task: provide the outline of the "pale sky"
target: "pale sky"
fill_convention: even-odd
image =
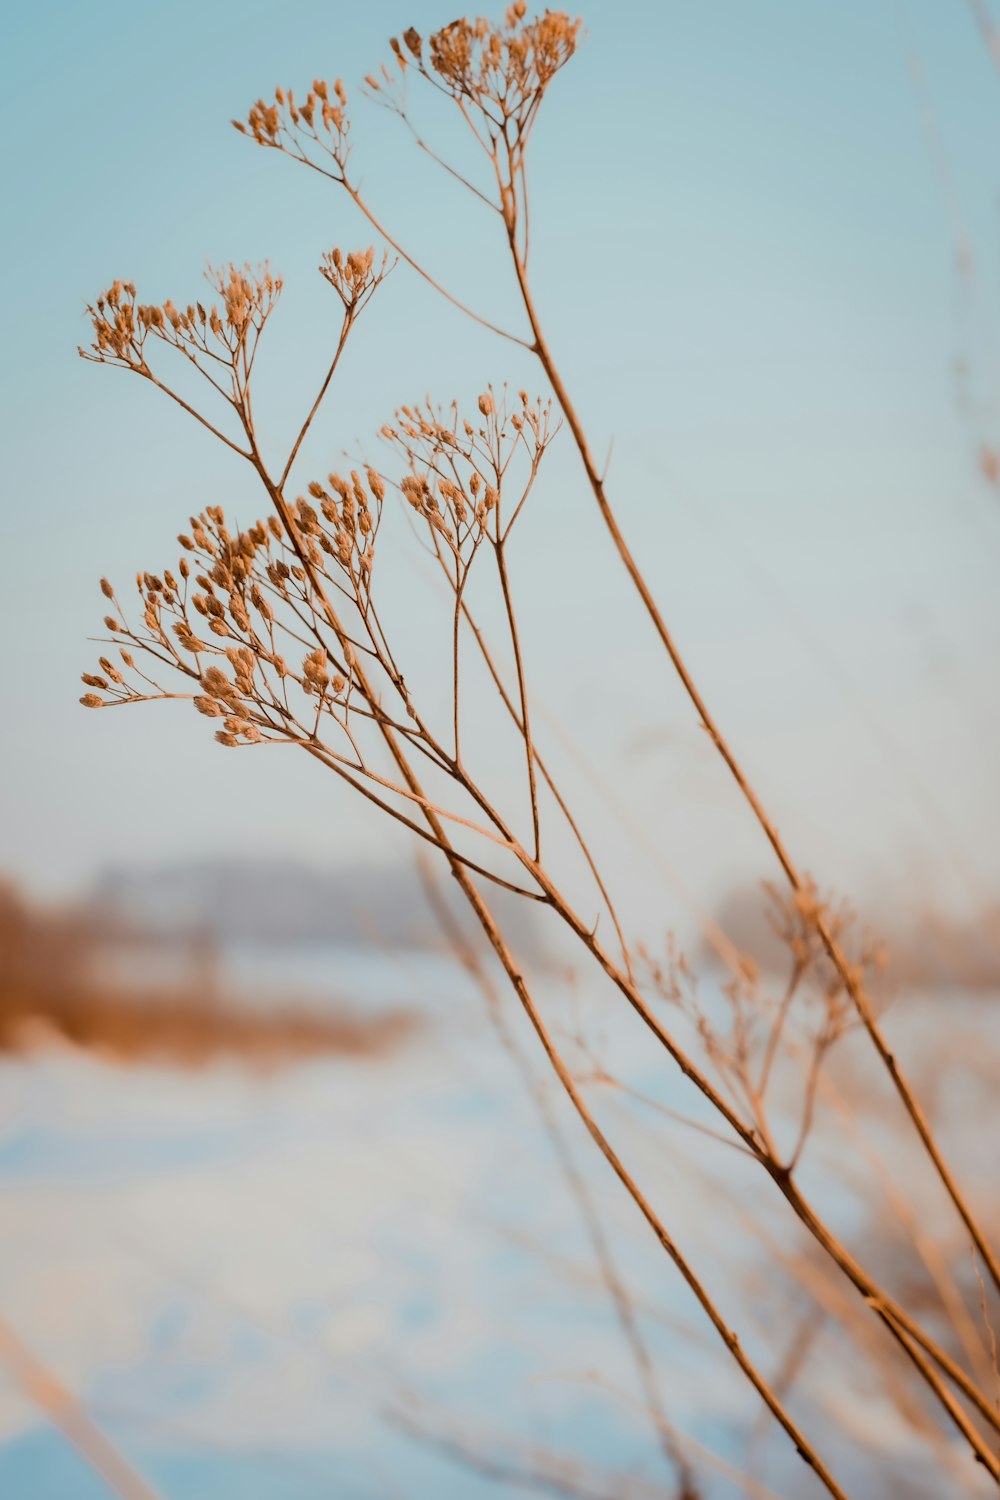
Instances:
[[[976,472],[977,430],[999,433],[1000,81],[967,5],[956,3],[595,3],[586,10],[587,40],[548,97],[533,150],[534,275],[541,312],[599,452],[612,451],[608,486],[672,626],[805,865],[862,892],[926,876],[960,899],[941,851],[985,892],[998,886],[997,789],[1000,497]],[[451,16],[427,4],[97,3],[84,7],[42,0],[7,19],[3,362],[6,481],[0,507],[0,580],[8,646],[0,745],[0,869],[44,891],[72,889],[104,864],[229,852],[294,855],[317,861],[395,858],[402,839],[305,764],[221,751],[188,708],[166,705],[87,715],[76,703],[103,610],[96,580],[172,565],[188,513],[217,501],[248,517],[262,508],[239,464],[141,382],[79,362],[83,305],[116,276],[133,277],[146,301],[198,296],[204,262],[269,258],[288,285],[264,346],[259,403],[264,434],[280,449],[312,395],[336,326],[336,301],[314,271],[325,248],[367,244],[371,236],[332,187],[238,137],[227,122],[272,87],[342,74],[350,87],[387,56],[386,38],[411,23],[426,33]],[[768,863],[666,668],[612,558],[564,434],[514,557],[539,713],[556,715],[683,877],[705,894]],[[400,267],[367,314],[298,471],[303,485],[358,440],[369,449],[395,405],[425,392],[472,401],[487,381],[539,384],[525,357],[468,324]],[[401,128],[352,91],[356,163],[372,198],[394,228],[460,293],[516,327],[517,305],[486,219],[419,160]],[[420,564],[398,558],[396,608],[417,618],[432,599]],[[955,363],[965,358],[987,416],[970,425],[958,405]],[[972,290],[959,294],[955,232],[972,250]],[[637,857],[593,812],[622,872]],[[586,802],[590,787],[566,759],[571,784]],[[544,717],[541,737],[556,756],[562,744]]]

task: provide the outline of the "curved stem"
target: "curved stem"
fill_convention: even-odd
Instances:
[[[694,708],[769,843],[793,892],[807,897],[808,885],[707,705],[686,664],[617,521],[583,427],[543,333],[512,228],[508,227],[508,241],[522,298],[535,340],[534,350],[543,367],[577,447],[591,489],[616,550]],[[983,1260],[997,1289],[1000,1290],[1000,1260],[937,1144],[927,1116],[911,1088],[881,1030],[871,1002],[858,975],[837,942],[823,913],[817,909],[814,914],[815,929],[952,1203]]]
[[[523,978],[486,903],[474,885],[465,864],[451,844],[441,819],[426,797],[392,727],[379,720],[382,737],[421,810],[435,842],[446,856],[452,873],[502,965],[564,1089],[588,1131],[711,1321],[728,1351],[834,1500],[849,1499],[750,1359],[691,1266],[596,1123],[570,1073],[551,1040]],[[254,466],[267,491],[285,531],[311,581],[318,602],[334,634],[344,646],[345,632],[305,549],[281,488],[271,479],[256,447],[250,422],[247,434],[252,446]],[[362,665],[356,662],[354,670],[361,692],[369,692]],[[693,1067],[671,1040],[670,1045],[684,1067]],[[730,1119],[745,1137],[746,1133],[735,1116]],[[521,863],[532,864],[524,855]],[[552,884],[546,879],[541,889]]]
[[[547,1092],[536,1077],[527,1056],[506,1021],[498,993],[487,970],[475,949],[468,943],[441,894],[428,862],[421,859],[418,864],[428,899],[452,951],[483,994],[489,1018],[502,1045],[518,1071],[535,1106],[593,1248],[603,1282],[612,1299],[625,1342],[629,1347],[651,1419],[667,1462],[675,1469],[679,1486],[678,1500],[699,1500],[692,1472],[664,1408],[653,1363],[641,1330],[634,1303],[617,1268],[597,1208],[562,1131]]]
[[[0,1359],[9,1366],[11,1374],[26,1396],[43,1411],[52,1423],[79,1452],[119,1500],[161,1500],[160,1495],[143,1475],[138,1472],[91,1417],[84,1404],[58,1381],[39,1360],[5,1319],[0,1318]]]
[[[321,405],[336,370],[353,324],[353,315],[348,311],[344,316],[341,332],[333,358],[316,398],[294,442],[278,482],[279,488],[283,488],[300,448]]]
[[[506,614],[513,652],[520,705],[520,727],[524,742],[526,758],[533,831],[535,862],[540,861],[540,826],[535,767],[536,759],[530,725],[527,691],[520,642],[513,605],[506,562],[504,541],[498,540],[495,546],[495,552]]]
[[[614,928],[629,979],[634,980],[632,957],[614,904],[580,827],[537,749],[532,751],[538,769],[565,819],[590,871],[607,910]],[[506,687],[481,631],[467,605],[463,601],[463,613],[506,710],[519,730],[523,732],[522,722],[518,716],[517,709]]]
[[[730,1354],[793,1443],[798,1453],[835,1500],[847,1500],[846,1494],[760,1372],[746,1354],[737,1335],[725,1321],[706,1288],[597,1123],[550,1036],[524,980],[488,909],[464,871],[454,873],[511,983],[553,1069],[583,1125],[648,1224],[660,1244],[681,1275]]]

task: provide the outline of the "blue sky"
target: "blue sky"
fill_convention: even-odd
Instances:
[[[999,83],[967,7],[915,0],[886,3],[597,4],[586,10],[587,41],[548,99],[534,149],[535,283],[549,332],[600,451],[611,447],[610,484],[630,535],[713,700],[809,863],[857,885],[935,863],[942,825],[995,889],[998,860],[983,809],[994,817],[1000,499],[976,475],[975,438],[956,401],[955,358],[969,358],[996,432]],[[42,889],[68,889],[104,862],[229,851],[380,860],[400,851],[398,837],[301,769],[268,796],[270,763],[222,753],[183,707],[84,716],[75,701],[101,611],[96,579],[171,564],[186,515],[210,501],[260,511],[235,462],[140,383],[78,361],[83,303],[117,275],[133,277],[149,300],[196,295],[204,262],[269,258],[289,282],[261,374],[265,437],[280,447],[317,380],[335,325],[333,300],[314,273],[322,250],[369,240],[347,204],[309,175],[239,139],[226,122],[273,85],[342,74],[350,86],[387,55],[385,39],[411,22],[425,32],[451,17],[426,4],[97,3],[86,8],[42,1],[7,20],[4,257],[3,368],[7,471],[0,511],[0,570],[8,643],[3,727],[0,867]],[[765,867],[610,561],[568,443],[558,444],[543,501],[525,524],[516,580],[532,651],[534,691],[607,774],[661,814],[664,842],[701,883]],[[537,374],[399,270],[372,307],[303,461],[303,480],[357,440],[367,444],[398,402],[423,392],[472,398],[488,379],[538,382]],[[354,95],[354,150],[366,188],[407,242],[488,312],[514,320],[517,308],[486,222],[419,163],[395,123]],[[929,101],[973,258],[975,297],[958,297],[954,238],[922,111]],[[425,579],[401,559],[396,590],[401,616],[431,607]],[[913,59],[926,71],[926,93],[913,87]]]

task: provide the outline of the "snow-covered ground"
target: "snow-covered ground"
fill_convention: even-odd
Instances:
[[[332,1058],[264,1075],[228,1065],[195,1072],[119,1067],[65,1049],[3,1064],[0,1074],[0,1313],[162,1491],[178,1500],[369,1495],[460,1496],[504,1493],[506,1486],[402,1431],[394,1418],[406,1413],[427,1438],[448,1436],[517,1465],[533,1444],[599,1468],[665,1481],[669,1475],[637,1407],[635,1379],[574,1204],[518,1071],[496,1041],[481,996],[455,968],[430,956],[264,949],[230,954],[227,969],[250,999],[285,988],[296,994],[366,996],[370,1008],[413,1006],[424,1023],[394,1054],[371,1061]],[[106,1492],[4,1372],[0,1372],[0,1494],[22,1500],[88,1500]],[[563,1116],[607,1214],[622,1220],[648,1287],[654,1265],[659,1317],[651,1320],[649,1342],[672,1352],[683,1337],[670,1323],[678,1297],[602,1165]],[[674,1394],[674,1415],[714,1442],[712,1403],[699,1402],[687,1343],[687,1372]]]
[[[545,1490],[557,1458],[580,1494],[612,1500],[674,1494],[670,1470],[642,1409],[636,1375],[575,1202],[518,1068],[499,1044],[482,997],[456,966],[428,954],[322,949],[242,949],[226,955],[225,972],[250,1004],[281,994],[417,1011],[421,1024],[396,1050],[374,1059],[330,1058],[263,1074],[229,1064],[196,1071],[122,1067],[63,1048],[0,1064],[0,1315],[168,1500],[473,1499]],[[519,1015],[509,1013],[582,1169],[635,1297],[669,1419],[682,1430],[708,1500],[742,1494],[725,1476],[760,1408],[734,1376],[686,1291],[567,1109]],[[753,1182],[737,1154],[600,1089],[593,1092],[602,1118],[682,1244],[708,1266],[715,1289],[752,1350],[772,1358],[740,1278],[761,1252],[719,1204]],[[98,1500],[109,1492],[4,1369],[0,1368],[0,1497],[12,1500]],[[613,1024],[608,999],[549,972],[535,986],[564,1044],[579,1024],[617,1073],[666,1105],[693,1105],[641,1027]],[[890,1456],[911,1441],[884,1404],[842,1389],[843,1427]],[[776,1445],[767,1480],[790,1500],[817,1493],[802,1465]],[[838,1453],[849,1474],[867,1469],[860,1451]]]

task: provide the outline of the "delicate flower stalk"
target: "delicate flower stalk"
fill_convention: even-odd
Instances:
[[[531,333],[530,339],[517,339],[537,356],[576,444],[588,482],[615,549],[700,720],[761,829],[792,891],[799,897],[808,891],[809,880],[790,852],[694,680],[617,519],[585,431],[544,334],[528,280],[529,223],[525,150],[543,98],[555,75],[575,53],[581,24],[562,13],[546,12],[543,18],[529,22],[523,4],[509,6],[502,26],[483,20],[458,20],[434,34],[426,51],[420,35],[412,28],[391,44],[399,76],[384,67],[379,78],[367,76],[368,90],[412,128],[402,84],[409,70],[452,99],[490,162],[497,197],[485,199],[502,217],[517,283]],[[1000,1292],[1000,1258],[942,1152],[930,1122],[882,1030],[872,999],[834,940],[821,908],[814,916],[816,930],[932,1165],[979,1253],[996,1288]],[[259,143],[281,150],[337,181],[388,242],[432,285],[469,313],[383,229],[348,176],[348,156],[281,111],[266,114],[267,129],[258,105],[246,125],[236,124]],[[337,164],[333,173],[310,152],[316,144]]]
[[[545,1020],[477,879],[549,907],[710,1107],[730,1141],[762,1168],[813,1244],[859,1296],[923,1390],[989,1475],[1000,1478],[993,1437],[1000,1420],[980,1381],[849,1250],[799,1188],[798,1167],[812,1135],[825,1066],[846,1035],[863,1029],[890,1076],[928,1155],[991,1274],[998,1270],[988,1240],[942,1156],[929,1123],[887,1047],[871,997],[879,950],[825,901],[793,861],[701,697],[618,525],[580,422],[545,340],[527,279],[529,239],[525,152],[543,96],[577,45],[579,24],[556,12],[530,22],[519,0],[500,25],[458,20],[425,42],[412,30],[392,44],[394,66],[368,78],[368,92],[411,124],[400,85],[412,72],[453,101],[490,162],[495,195],[470,186],[501,218],[531,334],[526,340],[477,319],[534,351],[542,365],[614,545],[705,727],[768,838],[792,892],[781,919],[793,970],[784,996],[767,997],[751,964],[740,961],[724,994],[728,1025],[700,1003],[693,976],[681,958],[662,963],[633,948],[581,824],[539,753],[532,727],[525,648],[515,606],[508,541],[537,488],[542,463],[559,427],[549,401],[489,385],[469,413],[425,401],[403,406],[381,430],[390,460],[314,479],[295,497],[291,476],[357,321],[389,269],[372,249],[324,256],[320,271],[341,302],[341,334],[318,392],[283,462],[271,464],[259,445],[250,391],[259,340],[282,285],[269,271],[231,268],[212,277],[218,300],[212,307],[139,304],[133,283],[117,282],[89,309],[95,335],[83,357],[126,369],[162,391],[252,467],[271,513],[238,531],[215,505],[190,518],[176,570],[136,575],[138,614],[127,614],[110,582],[102,579],[107,651],[83,680],[89,709],[157,699],[187,699],[226,749],[281,745],[299,748],[443,856],[581,1122],[693,1294],[728,1353],[830,1495],[845,1495],[776,1386],[749,1357],[700,1275],[602,1128]],[[406,683],[412,639],[387,627],[379,565],[387,506],[397,498],[438,571],[445,601],[439,664],[450,685],[447,725],[439,725]],[[272,105],[259,100],[239,129],[259,144],[288,154],[337,182],[382,233],[351,177],[346,89],[316,81],[303,100],[280,88]],[[485,663],[523,758],[520,809],[508,812],[470,762],[463,734],[463,643]],[[568,828],[621,955],[603,945],[592,913],[583,916],[551,861],[545,829],[559,820]],[[773,1121],[773,1079],[781,1058],[806,1057],[791,1131],[780,1132]],[[476,586],[495,589],[506,625],[509,661],[501,664],[478,622],[468,584],[475,567]],[[190,404],[160,371],[160,347],[186,360],[205,381],[210,415]],[[664,1002],[690,1027],[696,1047],[686,1047],[662,1017]],[[474,318],[390,236],[389,248]]]

